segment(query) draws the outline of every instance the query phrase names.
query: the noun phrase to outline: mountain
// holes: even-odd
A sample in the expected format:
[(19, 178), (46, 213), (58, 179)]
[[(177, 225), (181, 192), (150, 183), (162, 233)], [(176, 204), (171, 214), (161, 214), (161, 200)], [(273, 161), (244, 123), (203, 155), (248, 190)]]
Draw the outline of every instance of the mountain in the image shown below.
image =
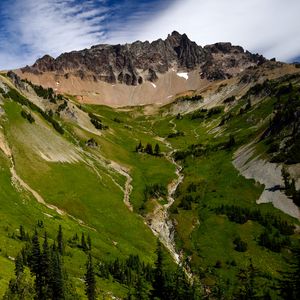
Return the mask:
[(201, 47), (190, 41), (186, 36), (173, 32), (165, 41), (139, 42), (122, 46), (99, 45), (90, 49), (63, 54), (56, 59), (47, 56), (39, 60), (31, 67), (0, 73), (0, 296), (9, 299), (86, 299), (88, 291), (102, 299), (298, 299), (299, 272), (300, 180), (300, 72), (298, 64), (286, 64), (254, 55), (228, 43), (222, 43)]
[(174, 95), (187, 90), (195, 90), (207, 85), (208, 81), (223, 80), (233, 77), (251, 67), (256, 67), (267, 61), (263, 56), (251, 53), (238, 46), (233, 46), (229, 43), (219, 43), (202, 47), (191, 41), (186, 34), (182, 35), (175, 31), (164, 40), (160, 39), (151, 43), (138, 41), (131, 44), (119, 45), (97, 45), (87, 49), (63, 54), (55, 59), (47, 55), (37, 60), (33, 66), (23, 68), (17, 72), (22, 78), (26, 78), (37, 84), (53, 88), (61, 92), (76, 94), (85, 102), (94, 103), (102, 103), (114, 106), (121, 106), (169, 102)]

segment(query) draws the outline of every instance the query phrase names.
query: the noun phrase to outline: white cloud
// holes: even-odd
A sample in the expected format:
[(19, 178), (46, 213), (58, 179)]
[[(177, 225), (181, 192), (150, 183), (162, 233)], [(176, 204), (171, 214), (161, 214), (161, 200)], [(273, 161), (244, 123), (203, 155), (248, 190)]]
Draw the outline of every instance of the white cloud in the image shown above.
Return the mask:
[(9, 15), (9, 19), (6, 25), (9, 29), (10, 39), (5, 42), (1, 47), (0, 54), (0, 69), (9, 68), (22, 66), (26, 63), (32, 63), (37, 58), (44, 54), (48, 54), (56, 56), (64, 52), (81, 49), (97, 44), (102, 39), (104, 39), (104, 29), (103, 22), (109, 9), (103, 5), (99, 7), (99, 1), (84, 1), (79, 5), (73, 0), (14, 0), (6, 8)]
[(5, 17), (5, 27), (0, 30), (0, 69), (19, 67), (32, 63), (39, 57), (45, 54), (56, 56), (64, 52), (86, 48), (99, 43), (123, 43), (138, 40), (153, 40), (165, 37), (174, 30), (185, 33), (193, 40), (202, 45), (223, 41), (229, 41), (236, 45), (240, 45), (253, 52), (259, 52), (269, 58), (276, 57), (281, 60), (286, 61), (300, 55), (300, 20), (298, 16), (300, 9), (300, 0), (164, 0), (153, 2), (124, 1), (111, 6), (107, 0), (10, 0), (6, 6), (6, 12), (1, 12)]
[(143, 25), (139, 25), (139, 32), (130, 38), (141, 39), (148, 39), (153, 40), (165, 36), (172, 31), (176, 30), (187, 35), (201, 45), (211, 44), (220, 41), (228, 41), (244, 47), (249, 50), (256, 52), (260, 52), (270, 58), (275, 56), (279, 59), (286, 61), (300, 54), (300, 20), (299, 16), (300, 8), (300, 0), (294, 0), (196, 0), (185, 0), (183, 1), (178, 1), (167, 10), (153, 18), (146, 21)]

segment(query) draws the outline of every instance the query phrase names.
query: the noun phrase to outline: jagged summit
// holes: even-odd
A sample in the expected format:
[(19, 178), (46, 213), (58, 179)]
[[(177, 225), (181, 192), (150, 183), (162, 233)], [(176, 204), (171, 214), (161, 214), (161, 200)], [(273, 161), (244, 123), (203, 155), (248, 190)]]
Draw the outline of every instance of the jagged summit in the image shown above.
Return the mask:
[(245, 51), (240, 46), (233, 46), (229, 43), (219, 43), (202, 47), (190, 40), (186, 34), (181, 34), (174, 30), (165, 40), (159, 39), (152, 42), (146, 41), (145, 42), (137, 41), (130, 44), (118, 45), (99, 44), (87, 49), (62, 54), (55, 59), (47, 54), (39, 59), (31, 66), (27, 66), (21, 69), (23, 73), (32, 73), (38, 75), (48, 72), (52, 72), (57, 75), (62, 75), (67, 78), (72, 75), (84, 80), (102, 81), (113, 84), (118, 83), (135, 86), (143, 83), (146, 81), (154, 82), (158, 79), (159, 75), (167, 72), (172, 69), (175, 70), (187, 71), (198, 70), (201, 77), (211, 80), (229, 78), (241, 70), (251, 66), (257, 65), (265, 61), (262, 56)]

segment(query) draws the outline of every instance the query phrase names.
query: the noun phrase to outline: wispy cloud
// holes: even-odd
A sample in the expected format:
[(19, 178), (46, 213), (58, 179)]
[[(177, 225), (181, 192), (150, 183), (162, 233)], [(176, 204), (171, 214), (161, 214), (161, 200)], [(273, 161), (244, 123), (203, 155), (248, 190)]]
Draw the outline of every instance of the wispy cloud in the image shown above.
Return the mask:
[(185, 0), (183, 1), (178, 1), (166, 11), (147, 21), (139, 27), (139, 34), (134, 38), (146, 38), (152, 40), (157, 38), (166, 36), (171, 31), (175, 29), (181, 32), (187, 33), (193, 40), (202, 45), (214, 43), (220, 41), (229, 41), (235, 44), (241, 45), (250, 50), (255, 52), (259, 52), (270, 58), (275, 57), (284, 61), (288, 61), (300, 54), (300, 20), (299, 16), (300, 6), (300, 0), (225, 0)]
[(140, 24), (150, 19), (157, 13), (162, 11), (171, 4), (179, 0), (65, 0), (0, 0), (0, 28), (2, 28), (2, 32), (0, 32), (0, 69), (19, 67), (24, 65), (33, 63), (37, 58), (45, 54), (56, 56), (64, 52), (86, 48), (99, 43), (118, 43), (130, 41), (137, 34)]
[(261, 53), (270, 58), (274, 56), (283, 61), (287, 61), (300, 55), (300, 20), (298, 16), (300, 9), (300, 0), (294, 0), (191, 0), (0, 0), (0, 69), (19, 67), (32, 63), (39, 57), (45, 54), (56, 56), (64, 52), (86, 48), (99, 43), (123, 43), (138, 40), (152, 40), (165, 37), (174, 30), (184, 33), (201, 45), (209, 44), (221, 41), (228, 41), (242, 46), (251, 51)]
[(2, 13), (5, 18), (5, 27), (10, 31), (3, 34), (2, 39), (5, 42), (0, 45), (0, 63), (2, 68), (22, 65), (22, 61), (31, 62), (39, 56), (47, 53), (55, 56), (63, 52), (79, 49), (98, 43), (101, 39), (105, 39), (105, 32), (103, 23), (109, 10), (104, 1), (84, 1), (80, 3), (74, 0), (13, 0), (6, 4)]

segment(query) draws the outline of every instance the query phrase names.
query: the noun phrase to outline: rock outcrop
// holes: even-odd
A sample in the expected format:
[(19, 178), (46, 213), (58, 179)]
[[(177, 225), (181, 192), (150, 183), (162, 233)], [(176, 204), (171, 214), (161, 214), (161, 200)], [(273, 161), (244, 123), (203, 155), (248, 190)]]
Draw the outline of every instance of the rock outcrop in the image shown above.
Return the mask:
[(229, 43), (219, 43), (203, 47), (199, 46), (188, 38), (186, 34), (182, 35), (175, 31), (164, 40), (159, 39), (151, 43), (147, 41), (145, 42), (137, 41), (131, 44), (119, 45), (112, 45), (102, 44), (94, 46), (89, 49), (62, 54), (55, 59), (47, 54), (35, 62), (33, 66), (27, 66), (20, 70), (24, 73), (32, 73), (37, 75), (49, 72), (65, 77), (74, 76), (84, 80), (102, 81), (113, 84), (118, 83), (135, 86), (143, 83), (146, 81), (154, 82), (158, 79), (159, 74), (163, 74), (171, 70), (179, 70), (187, 72), (197, 70), (202, 78), (210, 80), (215, 80), (229, 78), (234, 75), (251, 66), (255, 66), (264, 62), (266, 59), (259, 55), (252, 54), (241, 47), (237, 46), (233, 46)]

